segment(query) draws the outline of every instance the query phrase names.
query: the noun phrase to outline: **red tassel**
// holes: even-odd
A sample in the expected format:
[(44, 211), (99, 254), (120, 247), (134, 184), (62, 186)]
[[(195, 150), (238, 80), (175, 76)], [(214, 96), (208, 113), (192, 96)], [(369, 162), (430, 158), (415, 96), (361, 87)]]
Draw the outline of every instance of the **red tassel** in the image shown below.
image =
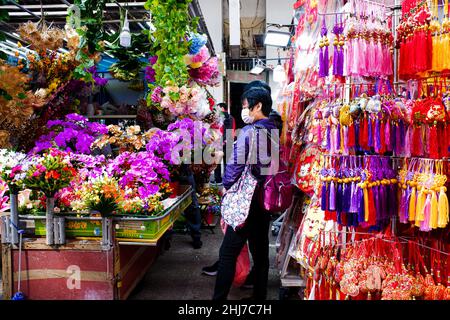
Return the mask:
[(421, 141), (421, 126), (414, 125), (413, 130), (412, 140), (411, 151), (412, 156), (421, 156), (420, 151), (422, 148), (420, 147), (422, 142)]
[(432, 126), (428, 126), (429, 134), (429, 142), (428, 140), (429, 146), (429, 157), (433, 159), (435, 159), (439, 158), (439, 151), (438, 142), (437, 125), (430, 125)]
[(372, 188), (368, 188), (369, 202), (369, 215), (368, 224), (369, 226), (373, 226), (376, 225), (376, 212), (374, 200), (373, 195)]
[(368, 144), (368, 120), (366, 116), (364, 116), (360, 130), (360, 137), (359, 142), (360, 140), (360, 145), (364, 151), (369, 149)]
[(354, 148), (356, 144), (355, 141), (355, 128), (353, 122), (349, 125), (348, 130), (348, 147), (350, 148)]
[(382, 155), (386, 152), (385, 135), (385, 127), (386, 125), (384, 121), (381, 121), (380, 128), (380, 154)]

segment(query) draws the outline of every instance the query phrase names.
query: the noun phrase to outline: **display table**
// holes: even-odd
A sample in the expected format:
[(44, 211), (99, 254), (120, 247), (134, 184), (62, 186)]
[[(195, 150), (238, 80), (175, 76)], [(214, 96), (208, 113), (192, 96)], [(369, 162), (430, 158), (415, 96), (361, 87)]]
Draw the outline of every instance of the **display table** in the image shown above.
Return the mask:
[[(177, 197), (173, 199), (171, 205), (166, 208), (162, 216), (158, 217), (114, 217), (114, 238), (113, 245), (108, 247), (102, 246), (99, 237), (75, 237), (67, 240), (64, 245), (50, 246), (46, 244), (45, 238), (24, 238), (22, 247), (20, 269), (20, 290), (27, 299), (44, 300), (89, 300), (98, 299), (102, 300), (127, 299), (135, 287), (143, 278), (162, 250), (163, 236), (183, 212), (192, 203), (192, 188), (188, 186), (181, 186)], [(19, 269), (19, 248), (10, 244), (2, 244), (2, 271), (4, 299), (10, 299), (18, 289)], [(146, 239), (141, 233), (148, 231), (144, 227), (150, 223), (154, 224), (160, 222), (157, 232), (153, 233), (151, 238)]]

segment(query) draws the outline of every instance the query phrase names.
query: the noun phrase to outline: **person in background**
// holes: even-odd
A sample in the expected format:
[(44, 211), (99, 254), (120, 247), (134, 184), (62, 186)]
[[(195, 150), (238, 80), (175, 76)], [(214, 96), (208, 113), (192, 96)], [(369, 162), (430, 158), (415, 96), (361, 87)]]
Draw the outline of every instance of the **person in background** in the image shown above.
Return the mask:
[(273, 120), (269, 119), (272, 106), (272, 100), (269, 91), (262, 87), (257, 87), (247, 90), (242, 97), (242, 117), (246, 125), (239, 135), (233, 149), (233, 155), (226, 165), (223, 183), (225, 190), (230, 189), (239, 179), (244, 171), (246, 164), (237, 164), (237, 159), (247, 159), (250, 148), (250, 143), (254, 143), (253, 147), (256, 152), (256, 164), (251, 166), (252, 173), (259, 182), (254, 194), (248, 216), (245, 225), (235, 231), (231, 226), (227, 226), (223, 241), (220, 249), (218, 269), (214, 292), (212, 300), (226, 300), (235, 275), (237, 257), (247, 241), (254, 261), (253, 272), (253, 294), (251, 299), (258, 300), (265, 300), (267, 295), (267, 286), (269, 266), (269, 230), (271, 214), (260, 206), (258, 199), (260, 190), (265, 177), (262, 173), (262, 169), (270, 166), (271, 143), (261, 145), (251, 138), (254, 126), (259, 131), (262, 127), (270, 132), (277, 128)]
[(180, 183), (187, 185), (190, 185), (194, 191), (192, 193), (192, 202), (190, 206), (184, 210), (184, 215), (186, 219), (186, 224), (189, 232), (192, 239), (192, 245), (194, 249), (199, 249), (202, 247), (201, 234), (201, 215), (200, 206), (198, 202), (197, 194), (197, 190), (194, 176), (192, 171), (188, 164), (181, 164), (180, 177), (179, 175)]
[[(244, 93), (253, 88), (260, 87), (266, 89), (271, 96), (271, 89), (269, 85), (265, 82), (260, 80), (256, 80), (247, 84), (244, 88)], [(271, 120), (275, 123), (276, 127), (281, 133), (283, 124), (282, 119), (278, 112), (272, 108), (268, 117)], [(253, 266), (247, 277), (244, 283), (241, 287), (243, 289), (252, 289), (254, 285), (254, 269)], [(218, 260), (213, 265), (202, 268), (202, 273), (206, 275), (213, 276), (217, 275), (218, 265)], [(227, 158), (223, 158), (228, 160), (228, 154), (226, 156)]]

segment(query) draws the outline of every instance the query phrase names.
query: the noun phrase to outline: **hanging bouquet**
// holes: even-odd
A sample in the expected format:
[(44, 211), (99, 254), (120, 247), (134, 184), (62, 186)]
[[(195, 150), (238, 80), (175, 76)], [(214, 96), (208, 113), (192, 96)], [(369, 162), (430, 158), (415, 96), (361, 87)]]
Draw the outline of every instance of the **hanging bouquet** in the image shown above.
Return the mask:
[(68, 186), (77, 173), (71, 164), (67, 154), (55, 149), (51, 149), (42, 156), (32, 158), (30, 167), (26, 172), (24, 182), (25, 186), (31, 189), (40, 190), (48, 197), (53, 197), (57, 191)]
[(110, 177), (106, 175), (97, 178), (91, 179), (83, 184), (77, 192), (86, 208), (90, 209), (90, 210), (99, 212), (103, 216), (108, 216), (115, 213), (119, 207), (119, 203), (123, 200), (123, 195), (117, 181), (114, 177)]
[(32, 151), (38, 153), (49, 148), (59, 148), (68, 152), (72, 152), (80, 154), (90, 154), (92, 145), (97, 137), (108, 133), (108, 129), (105, 125), (95, 122), (90, 122), (87, 118), (75, 113), (66, 115), (65, 120), (51, 120), (47, 123), (47, 127), (50, 131), (49, 133), (40, 137), (36, 142), (35, 146)]
[(218, 86), (220, 79), (220, 72), (218, 68), (218, 61), (217, 57), (211, 57), (209, 50), (206, 45), (207, 41), (207, 36), (195, 33), (190, 35), (189, 42), (190, 43), (189, 50), (189, 54), (185, 55), (184, 59), (186, 64), (188, 67), (188, 72), (191, 79), (201, 86)]
[(24, 172), (27, 170), (29, 164), (26, 156), (24, 153), (16, 152), (5, 149), (0, 149), (0, 164), (1, 180), (9, 186), (9, 191), (17, 193), (21, 188), (22, 190), (23, 180), (26, 176)]
[(181, 86), (175, 85), (170, 85), (163, 88), (157, 87), (154, 89), (151, 95), (151, 100), (154, 105), (159, 106), (160, 109), (168, 111), (172, 116), (184, 116), (186, 115), (202, 121), (207, 115), (212, 111), (207, 98), (207, 93), (205, 89), (198, 86), (194, 86), (190, 87), (186, 85)]

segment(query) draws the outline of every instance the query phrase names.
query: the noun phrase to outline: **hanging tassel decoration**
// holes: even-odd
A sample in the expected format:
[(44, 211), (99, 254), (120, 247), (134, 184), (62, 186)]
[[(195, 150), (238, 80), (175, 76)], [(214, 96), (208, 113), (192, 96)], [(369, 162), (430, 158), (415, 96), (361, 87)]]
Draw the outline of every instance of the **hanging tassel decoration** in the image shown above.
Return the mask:
[(328, 152), (331, 152), (331, 127), (329, 123), (328, 122), (326, 129), (326, 144), (327, 142), (326, 148)]
[(438, 225), (438, 198), (435, 191), (433, 190), (431, 190), (431, 195), (430, 214), (430, 221), (429, 226), (430, 230), (432, 229), (436, 229)]
[(321, 193), (321, 209), (322, 211), (326, 211), (327, 209), (327, 196), (328, 198), (327, 191), (327, 182), (325, 181), (323, 181)]
[(355, 147), (355, 126), (353, 122), (348, 126), (348, 132), (347, 147), (350, 149)]
[(330, 184), (329, 199), (328, 205), (329, 203), (328, 210), (331, 211), (335, 211), (336, 209), (336, 194), (335, 183), (333, 179)]
[(424, 187), (422, 187), (419, 192), (418, 196), (417, 197), (416, 212), (415, 225), (419, 227), (421, 222), (424, 221), (425, 217), (424, 211), (426, 199), (426, 196)]
[(373, 146), (376, 153), (380, 153), (381, 149), (381, 132), (380, 134), (381, 125), (380, 120), (377, 118), (375, 121), (374, 139), (374, 143)]
[(431, 206), (431, 196), (429, 193), (426, 197), (426, 200), (424, 204), (423, 209), (424, 218), (421, 224), (420, 230), (423, 231), (427, 232), (431, 230), (429, 227), (430, 227)]
[(416, 213), (416, 188), (414, 185), (411, 189), (411, 194), (409, 200), (409, 221), (415, 221)]
[(385, 151), (389, 152), (393, 151), (392, 143), (391, 138), (391, 123), (389, 120), (385, 123), (384, 138), (384, 142), (386, 147)]
[(440, 190), (439, 198), (438, 203), (438, 215), (439, 213), (438, 222), (438, 227), (441, 228), (445, 228), (447, 225), (449, 221), (449, 202), (446, 193), (447, 190), (446, 187), (441, 187)]

